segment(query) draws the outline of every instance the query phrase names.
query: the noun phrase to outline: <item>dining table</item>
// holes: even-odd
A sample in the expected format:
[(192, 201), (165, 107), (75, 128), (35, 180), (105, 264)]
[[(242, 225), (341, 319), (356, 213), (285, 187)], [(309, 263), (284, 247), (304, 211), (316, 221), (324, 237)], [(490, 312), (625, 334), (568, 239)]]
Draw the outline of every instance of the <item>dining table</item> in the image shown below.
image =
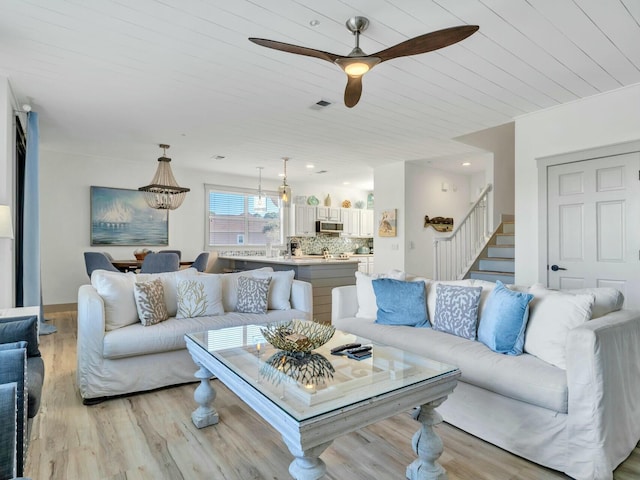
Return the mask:
[[(119, 270), (123, 272), (135, 272), (139, 271), (142, 266), (143, 260), (132, 259), (122, 260), (111, 260), (112, 265)], [(192, 265), (194, 261), (188, 261), (180, 260), (180, 267), (187, 267)]]

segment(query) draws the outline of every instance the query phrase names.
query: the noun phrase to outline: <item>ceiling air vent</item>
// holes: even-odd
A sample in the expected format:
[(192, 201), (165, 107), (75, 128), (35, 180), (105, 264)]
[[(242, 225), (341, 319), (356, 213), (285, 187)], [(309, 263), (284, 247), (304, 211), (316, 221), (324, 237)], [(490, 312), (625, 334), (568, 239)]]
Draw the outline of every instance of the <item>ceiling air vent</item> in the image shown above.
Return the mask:
[(320, 170), (314, 173), (318, 174), (322, 174), (327, 173), (329, 172), (326, 170)]
[(321, 110), (331, 105), (331, 102), (330, 102), (326, 100), (320, 100), (310, 107), (311, 109), (316, 110)]

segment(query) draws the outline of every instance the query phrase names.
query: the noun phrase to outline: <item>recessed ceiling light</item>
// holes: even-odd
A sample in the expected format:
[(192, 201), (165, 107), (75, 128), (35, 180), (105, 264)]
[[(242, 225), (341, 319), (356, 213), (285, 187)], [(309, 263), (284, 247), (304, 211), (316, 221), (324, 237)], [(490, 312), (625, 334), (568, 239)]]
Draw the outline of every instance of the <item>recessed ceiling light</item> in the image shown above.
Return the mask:
[(309, 22), (309, 24), (310, 26), (315, 27), (319, 25), (320, 23), (320, 21), (316, 19), (314, 19)]
[(344, 183), (343, 181), (343, 185), (348, 185), (351, 183), (349, 181), (345, 181)]
[(316, 167), (312, 164), (307, 164), (306, 167), (308, 169), (312, 169)]
[(284, 177), (284, 173), (280, 172), (282, 173), (278, 173), (278, 177)]
[(470, 166), (471, 164), (471, 162), (464, 162), (463, 161), (462, 166)]

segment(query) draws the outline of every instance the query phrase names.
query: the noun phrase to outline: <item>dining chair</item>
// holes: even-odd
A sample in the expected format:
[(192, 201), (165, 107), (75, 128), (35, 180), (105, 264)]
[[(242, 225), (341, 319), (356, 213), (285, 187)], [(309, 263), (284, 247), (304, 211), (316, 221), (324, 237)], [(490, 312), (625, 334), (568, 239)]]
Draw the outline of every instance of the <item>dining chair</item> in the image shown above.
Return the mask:
[(196, 268), (198, 272), (205, 272), (208, 264), (209, 254), (209, 252), (203, 252), (199, 254), (191, 265), (192, 268)]
[(140, 273), (158, 273), (176, 271), (179, 269), (180, 260), (176, 253), (171, 252), (169, 253), (150, 253), (146, 255), (141, 266)]
[(84, 256), (86, 269), (88, 276), (91, 277), (91, 273), (95, 270), (100, 269), (110, 271), (119, 272), (119, 270), (114, 266), (106, 255), (102, 252), (84, 252)]
[(179, 261), (181, 258), (181, 250), (161, 250), (156, 253), (176, 253), (178, 256)]

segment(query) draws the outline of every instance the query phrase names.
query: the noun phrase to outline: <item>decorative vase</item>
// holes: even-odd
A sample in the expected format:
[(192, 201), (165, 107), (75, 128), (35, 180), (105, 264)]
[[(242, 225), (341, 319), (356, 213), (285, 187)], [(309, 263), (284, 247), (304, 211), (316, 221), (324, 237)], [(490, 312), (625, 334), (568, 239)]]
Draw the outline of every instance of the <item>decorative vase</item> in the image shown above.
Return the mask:
[(330, 207), (331, 205), (331, 198), (329, 194), (328, 193), (325, 199), (324, 204), (326, 207)]

